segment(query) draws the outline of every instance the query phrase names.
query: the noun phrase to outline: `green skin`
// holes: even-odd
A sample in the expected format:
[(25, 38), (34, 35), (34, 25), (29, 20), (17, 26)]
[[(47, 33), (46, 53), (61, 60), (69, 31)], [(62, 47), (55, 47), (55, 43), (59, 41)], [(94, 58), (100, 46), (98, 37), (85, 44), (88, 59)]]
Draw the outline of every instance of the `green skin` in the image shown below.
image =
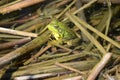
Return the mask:
[(48, 25), (47, 26), (48, 28), (52, 33), (55, 38), (58, 42), (67, 43), (69, 40), (74, 39), (77, 37), (76, 34), (68, 27), (64, 25), (66, 24), (63, 24), (63, 23), (56, 20), (54, 20)]

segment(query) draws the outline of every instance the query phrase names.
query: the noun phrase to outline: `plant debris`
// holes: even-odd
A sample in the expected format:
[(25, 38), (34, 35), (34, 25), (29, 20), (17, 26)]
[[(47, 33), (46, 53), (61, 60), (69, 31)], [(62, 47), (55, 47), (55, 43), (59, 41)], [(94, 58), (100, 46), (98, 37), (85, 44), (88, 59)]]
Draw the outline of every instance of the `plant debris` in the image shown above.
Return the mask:
[(119, 20), (120, 16), (119, 17), (120, 7), (120, 0), (1, 0), (0, 3), (0, 61), (0, 79), (3, 80), (61, 80), (120, 80), (120, 24)]

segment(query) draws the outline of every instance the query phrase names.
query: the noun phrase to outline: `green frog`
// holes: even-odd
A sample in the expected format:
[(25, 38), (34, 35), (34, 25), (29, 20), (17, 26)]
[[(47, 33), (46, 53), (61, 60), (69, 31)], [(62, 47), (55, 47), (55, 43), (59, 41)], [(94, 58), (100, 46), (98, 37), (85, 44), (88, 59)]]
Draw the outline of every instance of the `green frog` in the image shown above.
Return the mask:
[[(77, 37), (77, 36), (74, 31), (73, 31), (63, 23), (58, 21), (59, 20), (53, 20), (48, 26), (47, 24), (47, 28), (52, 32), (52, 34), (58, 43), (63, 44), (63, 43), (67, 43), (68, 45), (72, 45), (81, 40), (78, 38)], [(73, 40), (74, 40), (74, 41), (73, 42)]]

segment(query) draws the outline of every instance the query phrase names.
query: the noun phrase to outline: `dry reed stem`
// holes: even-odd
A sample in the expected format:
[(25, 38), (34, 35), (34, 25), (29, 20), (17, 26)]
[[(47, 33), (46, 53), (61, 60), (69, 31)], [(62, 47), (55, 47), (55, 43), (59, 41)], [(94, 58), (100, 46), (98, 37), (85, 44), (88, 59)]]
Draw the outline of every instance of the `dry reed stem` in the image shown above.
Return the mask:
[(17, 35), (26, 36), (33, 37), (37, 37), (37, 34), (28, 32), (21, 31), (9, 29), (0, 27), (0, 32), (5, 33), (7, 33)]
[[(120, 2), (120, 0), (109, 0), (112, 2), (110, 3), (119, 4)], [(108, 0), (97, 0), (98, 3), (104, 3)], [(90, 0), (82, 0), (83, 3), (86, 3), (92, 1)]]
[(31, 40), (31, 38), (29, 36), (28, 38), (24, 38), (16, 41), (9, 42), (0, 44), (0, 50), (3, 49), (9, 48), (14, 46), (17, 45), (25, 43)]
[(58, 62), (57, 62), (54, 64), (63, 68), (67, 69), (80, 74), (84, 74), (84, 73), (76, 69), (69, 66), (64, 65)]
[(119, 41), (120, 41), (120, 36), (116, 36), (116, 40)]
[(74, 18), (76, 17), (72, 14), (68, 13), (66, 13), (66, 16), (79, 28), (83, 33), (83, 35), (84, 33), (86, 37), (96, 46), (101, 53), (106, 54), (106, 51), (100, 43), (90, 34), (87, 30), (82, 27), (83, 26), (76, 21), (78, 20)]
[(36, 59), (38, 57), (44, 53), (45, 51), (51, 47), (52, 46), (48, 44), (45, 48), (41, 50), (29, 59), (23, 64), (26, 65), (32, 62), (32, 60)]
[(34, 15), (28, 18), (18, 20), (6, 22), (0, 22), (0, 26), (3, 25), (9, 25), (17, 23), (20, 24), (27, 22), (34, 19), (38, 17), (38, 15)]
[(117, 42), (107, 36), (100, 32), (92, 26), (87, 23), (79, 18), (73, 15), (76, 20), (77, 21), (82, 25), (95, 33), (99, 36), (112, 44), (117, 47), (120, 48), (120, 43)]
[(77, 76), (73, 77), (64, 79), (61, 80), (82, 80), (82, 76)]
[(5, 67), (3, 66), (9, 63), (13, 60), (19, 57), (24, 54), (25, 54), (30, 51), (34, 49), (39, 47), (46, 42), (47, 42), (50, 36), (50, 32), (49, 31), (45, 31), (47, 32), (43, 32), (45, 33), (41, 35), (36, 38), (30, 42), (22, 46), (23, 47), (18, 48), (15, 50), (7, 54), (2, 57), (0, 57), (0, 68), (1, 68)]
[(22, 0), (22, 1), (12, 5), (10, 5), (6, 7), (0, 8), (0, 13), (4, 14), (12, 12), (12, 11), (21, 10), (21, 9), (32, 5), (45, 1), (46, 0)]
[(40, 74), (32, 75), (20, 76), (13, 78), (16, 80), (27, 80), (36, 79), (46, 77), (50, 76), (48, 77), (58, 75), (55, 73), (46, 73), (44, 74)]
[(105, 54), (101, 60), (92, 70), (90, 74), (87, 79), (88, 80), (95, 80), (95, 79), (100, 72), (108, 62), (110, 59), (112, 55), (112, 53), (109, 53)]

